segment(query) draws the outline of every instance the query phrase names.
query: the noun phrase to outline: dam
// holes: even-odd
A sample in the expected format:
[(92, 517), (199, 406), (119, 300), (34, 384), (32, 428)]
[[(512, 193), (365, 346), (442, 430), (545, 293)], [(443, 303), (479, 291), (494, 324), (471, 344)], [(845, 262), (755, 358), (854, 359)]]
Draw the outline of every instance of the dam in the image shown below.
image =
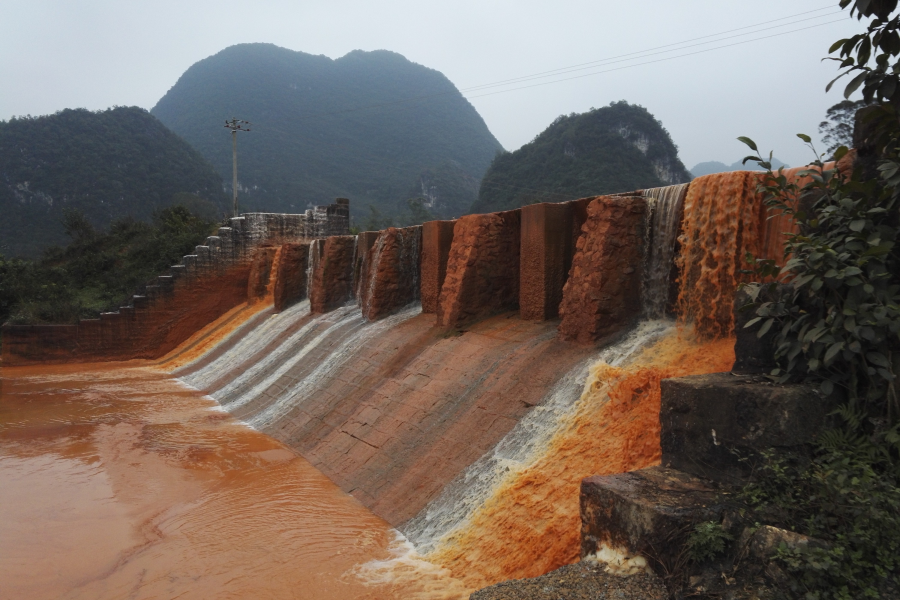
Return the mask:
[[(571, 201), (351, 235), (327, 216), (342, 218), (344, 203), (318, 219), (256, 213), (237, 218), (118, 312), (66, 326), (4, 326), (0, 455), (6, 524), (0, 539), (2, 593), (9, 597), (134, 598), (173, 597), (465, 598), (476, 589), (510, 579), (536, 577), (582, 557), (579, 491), (583, 478), (630, 472), (659, 464), (661, 381), (672, 378), (730, 371), (735, 362), (734, 292), (746, 276), (745, 254), (781, 260), (781, 240), (790, 223), (772, 222), (756, 189), (759, 173), (735, 172), (703, 176), (688, 184)], [(55, 577), (42, 577), (52, 564)]]

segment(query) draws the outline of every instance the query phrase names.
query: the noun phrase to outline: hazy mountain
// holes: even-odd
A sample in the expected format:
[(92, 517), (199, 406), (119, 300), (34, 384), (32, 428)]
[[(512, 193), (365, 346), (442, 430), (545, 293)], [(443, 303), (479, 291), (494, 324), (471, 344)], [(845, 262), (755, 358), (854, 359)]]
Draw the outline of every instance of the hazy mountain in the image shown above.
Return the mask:
[(118, 107), (103, 111), (65, 110), (49, 116), (16, 118), (0, 124), (0, 253), (10, 256), (34, 257), (50, 245), (68, 243), (61, 220), (66, 208), (81, 210), (94, 227), (104, 228), (115, 219), (129, 216), (147, 221), (156, 210), (177, 202), (193, 204), (192, 208), (215, 214), (221, 212), (224, 199), (220, 177), (202, 156), (145, 110), (135, 107)]
[[(699, 177), (705, 175), (716, 173), (743, 170), (755, 171), (762, 170), (755, 162), (748, 162), (744, 165), (740, 160), (730, 165), (717, 161), (711, 161), (699, 163), (693, 167), (690, 171), (693, 177)], [(789, 165), (773, 157), (771, 163), (774, 171), (783, 166), (787, 169)]]
[(531, 142), (514, 152), (497, 155), (481, 183), (478, 200), (472, 207), (473, 213), (505, 210), (537, 202), (554, 202), (597, 194), (622, 192), (689, 181), (691, 177), (677, 156), (677, 148), (665, 128), (645, 108), (622, 101), (585, 113), (559, 117)]
[(384, 214), (396, 214), (405, 208), (411, 194), (424, 196), (430, 211), (437, 216), (455, 216), (465, 212), (477, 195), (472, 181), (479, 181), (500, 146), (474, 108), (444, 75), (387, 51), (354, 51), (338, 59), (292, 51), (269, 44), (239, 44), (192, 65), (150, 112), (188, 141), (213, 163), (230, 189), (232, 162), (231, 139), (223, 121), (232, 116), (252, 122), (251, 133), (238, 134), (238, 175), (243, 207), (272, 211), (295, 212), (342, 197), (351, 198), (351, 209), (357, 220), (367, 214), (370, 203)]

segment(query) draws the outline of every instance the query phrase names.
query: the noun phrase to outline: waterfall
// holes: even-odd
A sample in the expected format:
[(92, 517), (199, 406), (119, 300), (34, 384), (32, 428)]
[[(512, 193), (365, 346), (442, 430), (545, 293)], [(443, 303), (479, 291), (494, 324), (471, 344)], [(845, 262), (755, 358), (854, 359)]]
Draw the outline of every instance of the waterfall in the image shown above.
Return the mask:
[(664, 317), (669, 298), (671, 275), (674, 267), (675, 249), (680, 226), (684, 199), (690, 184), (684, 184), (648, 189), (642, 192), (647, 199), (650, 212), (648, 223), (647, 248), (642, 286), (643, 313), (646, 318), (657, 319)]
[(268, 406), (247, 420), (248, 424), (258, 429), (262, 429), (275, 423), (297, 406), (303, 403), (306, 397), (330, 377), (334, 377), (350, 358), (357, 349), (386, 331), (419, 314), (422, 308), (418, 305), (413, 305), (390, 317), (373, 323), (365, 322), (354, 309), (352, 317), (360, 326), (339, 345), (330, 352), (312, 371), (289, 387), (282, 390)]
[(363, 316), (368, 317), (367, 313), (376, 288), (377, 276), (385, 246), (387, 242), (387, 231), (382, 231), (377, 238), (374, 245), (368, 252), (372, 258), (371, 263), (365, 265), (365, 270), (361, 270), (361, 294), (359, 304), (363, 312)]
[(604, 349), (597, 355), (575, 366), (548, 391), (542, 402), (528, 412), (506, 436), (490, 451), (467, 468), (416, 516), (401, 527), (401, 531), (416, 547), (419, 553), (424, 554), (433, 551), (439, 542), (464, 526), (471, 515), (497, 488), (506, 477), (532, 463), (544, 453), (550, 440), (570, 416), (574, 405), (582, 395), (590, 366), (601, 360), (614, 367), (623, 364), (639, 352), (673, 329), (675, 323), (668, 321), (643, 321), (619, 342)]
[(312, 240), (309, 246), (307, 262), (306, 279), (306, 297), (311, 300), (312, 282), (313, 276), (318, 259), (319, 253), (318, 240)]

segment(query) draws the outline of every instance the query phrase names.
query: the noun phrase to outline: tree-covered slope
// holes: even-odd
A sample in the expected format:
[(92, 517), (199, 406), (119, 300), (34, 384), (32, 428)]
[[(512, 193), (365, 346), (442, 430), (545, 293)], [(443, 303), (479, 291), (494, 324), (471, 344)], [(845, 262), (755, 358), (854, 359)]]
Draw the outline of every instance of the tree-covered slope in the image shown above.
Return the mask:
[(691, 177), (677, 155), (677, 148), (666, 130), (645, 108), (621, 101), (585, 113), (559, 117), (531, 142), (514, 152), (497, 155), (481, 183), (478, 200), (472, 207), (472, 212), (489, 212), (510, 209), (538, 202), (555, 202), (598, 194), (622, 192), (690, 181)]
[(202, 156), (145, 110), (135, 107), (119, 107), (103, 111), (65, 110), (49, 116), (18, 118), (0, 124), (0, 255), (36, 257), (47, 247), (68, 242), (62, 222), (63, 210), (72, 209), (82, 212), (94, 227), (105, 228), (114, 220), (129, 216), (146, 222), (157, 209), (177, 203), (207, 204), (207, 213), (221, 211), (225, 201), (220, 176)]
[(357, 220), (368, 214), (368, 204), (388, 215), (404, 211), (409, 194), (428, 196), (429, 211), (440, 216), (462, 215), (476, 197), (471, 181), (480, 179), (500, 146), (476, 111), (448, 79), (439, 72), (411, 62), (398, 54), (386, 51), (355, 51), (335, 60), (264, 44), (241, 44), (226, 49), (191, 66), (150, 112), (211, 160), (228, 186), (231, 180), (232, 158), (230, 134), (223, 126), (226, 118), (236, 117), (252, 122), (251, 132), (238, 134), (238, 173), (242, 207), (276, 212), (298, 212), (312, 205), (327, 203), (338, 197), (350, 197), (352, 211)]

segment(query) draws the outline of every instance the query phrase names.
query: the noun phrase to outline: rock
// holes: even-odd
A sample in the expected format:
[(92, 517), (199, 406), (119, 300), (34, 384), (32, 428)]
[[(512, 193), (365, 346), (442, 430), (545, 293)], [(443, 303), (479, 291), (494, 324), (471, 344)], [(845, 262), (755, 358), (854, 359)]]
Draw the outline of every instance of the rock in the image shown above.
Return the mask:
[(373, 321), (387, 316), (418, 299), (419, 291), (419, 275), (422, 226), (403, 228), (391, 227), (381, 232), (373, 246), (369, 249), (360, 274), (359, 299), (362, 314), (366, 319)]
[(645, 198), (618, 196), (607, 196), (593, 199), (587, 207), (587, 216), (576, 244), (576, 249), (568, 279), (563, 290), (563, 299), (559, 311), (562, 318), (559, 330), (562, 339), (588, 344), (593, 343), (610, 334), (628, 327), (641, 313), (640, 293), (647, 207)]
[(717, 490), (708, 482), (679, 471), (658, 466), (621, 474), (589, 477), (582, 480), (580, 498), (582, 526), (581, 557), (587, 557), (607, 547), (620, 548), (629, 555), (644, 556), (657, 573), (665, 572), (678, 562), (678, 556), (694, 523), (718, 519), (724, 509), (718, 502)]
[(354, 296), (353, 281), (353, 261), (356, 236), (333, 236), (322, 240), (317, 240), (318, 247), (314, 253), (315, 261), (313, 268), (310, 295), (311, 313), (326, 313), (343, 305)]
[(249, 302), (253, 302), (258, 301), (266, 297), (270, 280), (273, 265), (275, 261), (278, 251), (278, 247), (262, 247), (254, 252), (251, 260), (248, 280), (247, 297)]
[(437, 313), (442, 287), (446, 274), (450, 250), (452, 245), (454, 228), (456, 221), (432, 221), (422, 224), (421, 280), (420, 289), (423, 313)]
[(518, 308), (520, 247), (520, 209), (511, 211), (477, 215), (466, 215), (456, 222), (437, 314), (437, 325), (446, 328), (459, 328), (501, 311)]
[(519, 295), (520, 319), (540, 321), (552, 319), (558, 316), (563, 291), (574, 253), (574, 238), (572, 234), (573, 203), (541, 203), (522, 207), (522, 218), (520, 262), (520, 291)]
[[(777, 366), (774, 356), (774, 337), (778, 327), (772, 327), (761, 339), (757, 335), (763, 321), (758, 322), (749, 328), (745, 328), (746, 323), (757, 316), (756, 311), (751, 308), (743, 309), (752, 300), (749, 291), (745, 288), (735, 292), (734, 309), (735, 337), (735, 362), (731, 372), (743, 374), (753, 374), (768, 373)], [(781, 284), (771, 288), (767, 286), (761, 289), (757, 298), (761, 302), (778, 302), (789, 298), (793, 291), (793, 286)]]
[(583, 561), (578, 563), (567, 565), (549, 573), (535, 578), (505, 581), (477, 591), (470, 595), (471, 600), (664, 600), (669, 597), (660, 579), (654, 575), (646, 572), (628, 576), (620, 576), (606, 572), (605, 564), (592, 561)]
[(306, 297), (307, 279), (307, 269), (309, 250), (309, 242), (306, 243), (288, 243), (282, 245), (276, 270), (276, 280), (274, 288), (274, 302), (275, 310), (280, 312)]
[(833, 405), (816, 388), (801, 384), (776, 384), (760, 376), (719, 373), (661, 380), (661, 434), (662, 464), (702, 477), (725, 483), (740, 483), (751, 472), (754, 461), (762, 451), (774, 449), (781, 454), (799, 457), (807, 455), (809, 447), (826, 424), (826, 417)]

